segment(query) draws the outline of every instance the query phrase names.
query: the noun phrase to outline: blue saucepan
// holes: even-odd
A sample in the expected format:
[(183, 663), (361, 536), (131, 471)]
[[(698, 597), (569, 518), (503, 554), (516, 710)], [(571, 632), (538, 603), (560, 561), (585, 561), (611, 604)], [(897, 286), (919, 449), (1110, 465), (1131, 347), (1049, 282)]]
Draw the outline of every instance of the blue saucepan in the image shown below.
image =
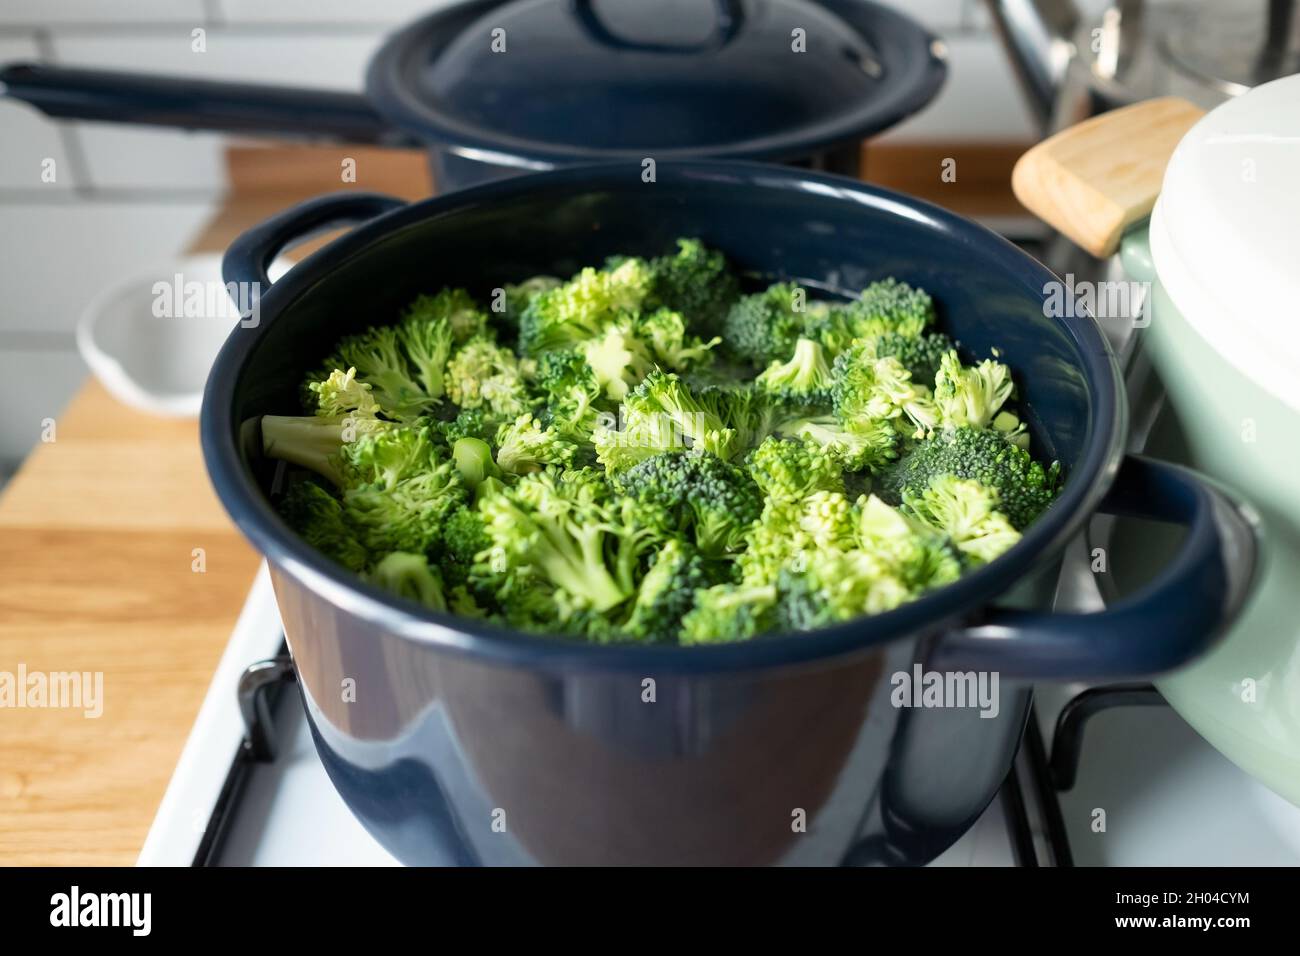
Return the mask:
[(428, 145), (439, 192), (523, 171), (624, 158), (749, 158), (782, 161), (849, 174), (857, 171), (861, 141), (922, 109), (945, 80), (944, 45), (902, 14), (863, 0), (456, 0), (393, 34), (370, 60), (365, 95), (26, 64), (0, 68), (0, 93), (29, 102), (51, 116), (398, 145)]
[[(378, 840), (406, 863), (713, 864), (925, 862), (951, 844), (988, 805), (1010, 767), (1026, 719), (1029, 680), (1134, 676), (1171, 670), (1207, 649), (1239, 608), (1253, 575), (1254, 527), (1235, 502), (1184, 468), (1122, 454), (1126, 409), (1111, 352), (1093, 320), (1045, 308), (1052, 273), (997, 235), (929, 204), (842, 178), (750, 163), (662, 163), (651, 183), (636, 162), (515, 177), (410, 205), (378, 195), (347, 193), (318, 198), (283, 213), (237, 239), (224, 260), (227, 282), (261, 283), (256, 321), (234, 331), (212, 371), (202, 410), (202, 443), (215, 489), (240, 528), (267, 557), (315, 742), (338, 791)], [(257, 423), (264, 413), (297, 413), (299, 383), (340, 337), (396, 314), (414, 296), (450, 283), (479, 294), (537, 273), (566, 274), (613, 253), (656, 254), (682, 235), (699, 236), (757, 278), (791, 277), (833, 293), (891, 274), (933, 293), (949, 331), (976, 355), (996, 345), (1015, 371), (1035, 446), (1063, 463), (1067, 477), (1059, 498), (1008, 553), (952, 585), (893, 611), (825, 630), (701, 648), (578, 645), (436, 613), (370, 587), (296, 538), (271, 506), (274, 463), (261, 460)], [(1103, 613), (1076, 616), (997, 606), (1008, 592), (1028, 593), (1086, 519), (1098, 509), (1174, 522), (1186, 528), (1180, 552), (1141, 593)], [(999, 681), (994, 700), (935, 709), (900, 689), (919, 671)], [(281, 249), (308, 233), (347, 223), (358, 224), (271, 284), (265, 266)]]

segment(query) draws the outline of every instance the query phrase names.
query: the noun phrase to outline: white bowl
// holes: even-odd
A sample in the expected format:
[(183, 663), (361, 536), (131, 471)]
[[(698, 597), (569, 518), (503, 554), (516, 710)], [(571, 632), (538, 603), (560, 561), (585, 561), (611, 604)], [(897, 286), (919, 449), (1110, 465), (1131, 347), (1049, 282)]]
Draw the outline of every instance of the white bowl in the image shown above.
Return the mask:
[(154, 414), (173, 417), (198, 417), (206, 378), (221, 346), (239, 320), (239, 309), (227, 294), (221, 279), (221, 255), (213, 254), (186, 258), (121, 283), (96, 297), (81, 315), (76, 334), (78, 349), (93, 373), (112, 395), (127, 405)]

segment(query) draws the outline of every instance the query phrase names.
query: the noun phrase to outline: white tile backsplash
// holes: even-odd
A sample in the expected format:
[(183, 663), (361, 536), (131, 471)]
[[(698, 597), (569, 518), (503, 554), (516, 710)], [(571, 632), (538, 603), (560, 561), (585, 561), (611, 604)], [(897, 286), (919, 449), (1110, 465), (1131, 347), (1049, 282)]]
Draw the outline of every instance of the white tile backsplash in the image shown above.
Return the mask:
[[(192, 52), (189, 31), (181, 28), (171, 32), (115, 33), (110, 36), (55, 33), (53, 44), (55, 57), (60, 64), (360, 92), (370, 55), (382, 39), (383, 29), (364, 29), (343, 34), (278, 31), (262, 33), (216, 28), (206, 31), (206, 53)], [(98, 187), (138, 188), (220, 189), (224, 184), (224, 137), (217, 134), (102, 124), (78, 124), (91, 184)]]
[(165, 22), (202, 23), (205, 15), (203, 0), (4, 0), (0, 7), (0, 25), (37, 25), (131, 23), (147, 24)]
[(971, 33), (950, 36), (945, 39), (949, 58), (949, 74), (945, 85), (936, 98), (925, 110), (882, 135), (879, 140), (888, 142), (949, 140), (968, 141), (1028, 141), (1036, 138), (1036, 128), (1002, 47), (993, 35)]
[(178, 256), (212, 215), (216, 203), (84, 201), (9, 203), (0, 208), (6, 238), (0, 258), (0, 289), (4, 290), (4, 305), (0, 312), (0, 351), (4, 350), (6, 335), (17, 331), (68, 335), (95, 294), (129, 277), (167, 263)]
[[(74, 170), (66, 155), (58, 126), (27, 105), (15, 102), (0, 101), (0, 188), (66, 190), (74, 185)], [(22, 36), (0, 36), (0, 64), (40, 59), (35, 38)], [(52, 159), (54, 182), (45, 182), (42, 177), (46, 159)]]
[(0, 483), (42, 438), (43, 420), (54, 419), (56, 440), (58, 417), (76, 390), (90, 373), (75, 351), (15, 350), (0, 348), (0, 407), (7, 409), (4, 428), (0, 429)]
[(456, 0), (382, 0), (370, 4), (353, 0), (218, 0), (222, 16), (229, 23), (375, 23), (399, 25), (413, 20), (442, 7), (451, 6)]

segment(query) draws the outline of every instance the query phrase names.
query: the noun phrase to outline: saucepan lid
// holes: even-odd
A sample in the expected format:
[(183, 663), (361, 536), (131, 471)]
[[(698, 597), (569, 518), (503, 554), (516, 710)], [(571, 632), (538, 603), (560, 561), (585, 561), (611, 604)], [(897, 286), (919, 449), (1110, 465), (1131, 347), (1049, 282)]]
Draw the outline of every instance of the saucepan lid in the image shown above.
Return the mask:
[(905, 16), (865, 0), (654, 0), (518, 0), (465, 4), (424, 18), (394, 35), (373, 59), (366, 86), (374, 107), (392, 123), (467, 155), (520, 166), (547, 167), (561, 161), (692, 156), (790, 158), (878, 132), (926, 105), (945, 79), (943, 45)]

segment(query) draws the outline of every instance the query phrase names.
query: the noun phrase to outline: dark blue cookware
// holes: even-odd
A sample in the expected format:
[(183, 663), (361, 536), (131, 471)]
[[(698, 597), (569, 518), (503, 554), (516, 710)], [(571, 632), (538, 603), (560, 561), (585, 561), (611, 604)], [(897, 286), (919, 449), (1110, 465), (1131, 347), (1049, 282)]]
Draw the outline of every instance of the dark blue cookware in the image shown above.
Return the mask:
[[(1044, 306), (1053, 275), (1001, 237), (929, 204), (842, 178), (749, 163), (662, 163), (648, 184), (637, 162), (512, 178), (408, 206), (383, 196), (344, 193), (307, 202), (244, 234), (226, 253), (225, 279), (262, 287), (256, 320), (232, 333), (211, 374), (202, 411), (202, 443), (216, 492), (244, 533), (267, 557), (314, 737), (330, 776), (351, 808), (383, 845), (407, 863), (669, 864), (924, 863), (949, 845), (983, 812), (1009, 770), (1026, 718), (1029, 679), (1116, 678), (1170, 670), (1206, 650), (1236, 612), (1253, 576), (1253, 526), (1233, 501), (1184, 468), (1122, 454), (1126, 412), (1112, 354), (1091, 318), (1052, 317)], [(897, 610), (826, 630), (705, 648), (586, 646), (434, 613), (366, 585), (295, 538), (269, 503), (275, 465), (260, 458), (259, 415), (298, 411), (298, 384), (340, 337), (392, 316), (416, 294), (459, 284), (484, 297), (502, 284), (540, 273), (565, 275), (614, 253), (657, 254), (682, 235), (699, 236), (756, 278), (790, 277), (835, 294), (890, 274), (928, 289), (940, 304), (943, 325), (975, 356), (997, 345), (1016, 374), (1036, 449), (1063, 462), (1068, 477), (1059, 498), (1008, 553), (958, 582)], [(1179, 555), (1141, 593), (1102, 614), (1071, 615), (996, 609), (998, 597), (1043, 577), (1073, 535), (1097, 509), (1179, 523), (1188, 529)], [(972, 707), (906, 708), (893, 692), (914, 668), (998, 674), (996, 716)], [(346, 223), (360, 223), (271, 284), (266, 264), (301, 235)]]
[(650, 156), (660, 160), (712, 157), (769, 159), (850, 174), (857, 171), (860, 142), (926, 106), (945, 77), (943, 45), (906, 17), (863, 0), (464, 0), (444, 7), (392, 35), (372, 58), (363, 95), (21, 64), (0, 69), (0, 91), (57, 117), (348, 140), (389, 145), (428, 145), (440, 192), (518, 172), (578, 163)]

